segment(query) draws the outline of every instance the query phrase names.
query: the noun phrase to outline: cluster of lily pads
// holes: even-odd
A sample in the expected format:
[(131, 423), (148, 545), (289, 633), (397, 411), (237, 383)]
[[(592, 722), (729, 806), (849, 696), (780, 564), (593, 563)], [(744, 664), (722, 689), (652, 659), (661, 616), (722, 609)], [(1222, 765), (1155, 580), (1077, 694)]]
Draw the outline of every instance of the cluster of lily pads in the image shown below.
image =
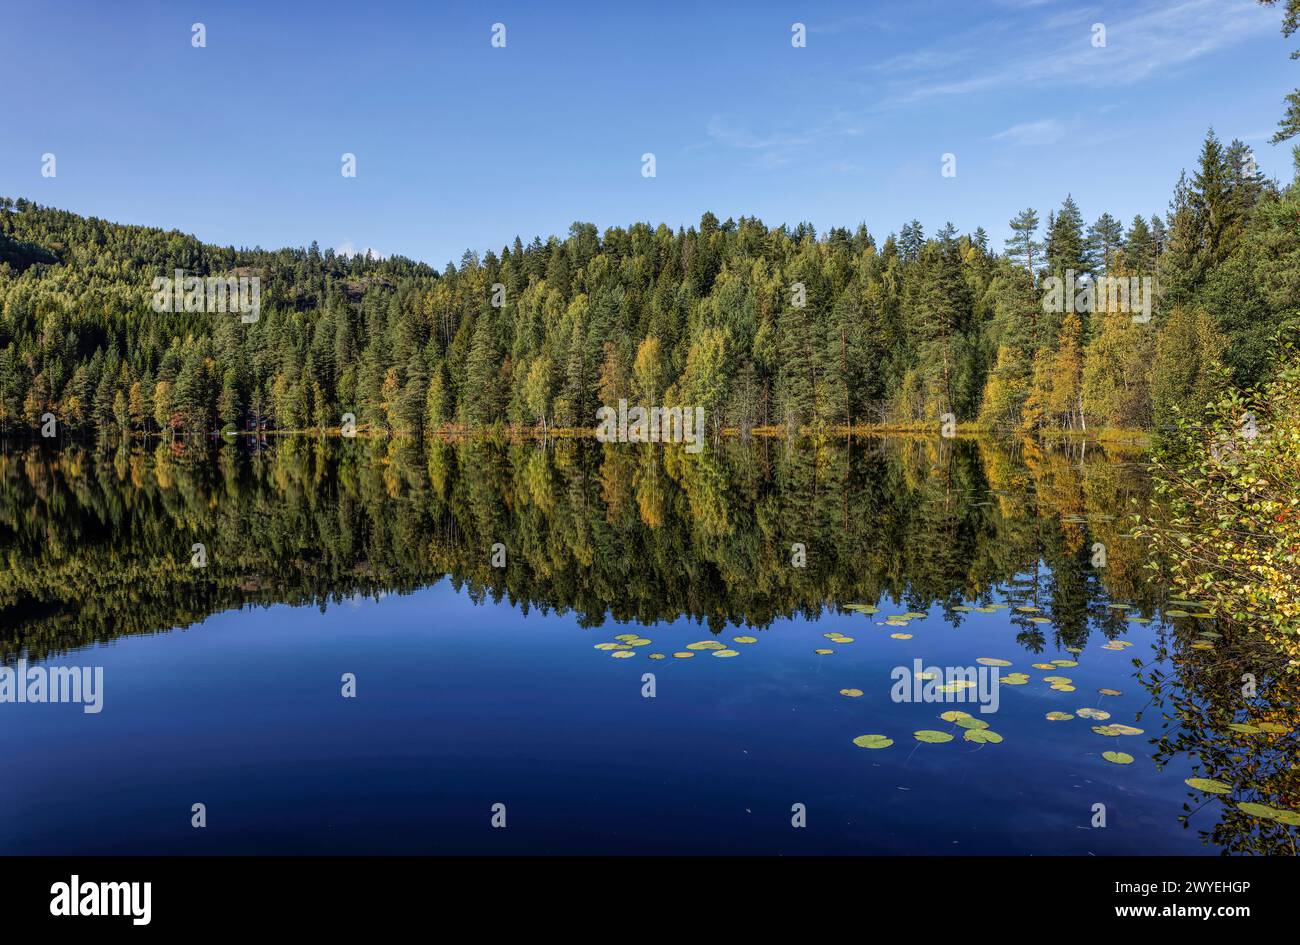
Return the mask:
[[(888, 615), (882, 620), (875, 621), (876, 626), (895, 628), (896, 632), (890, 634), (891, 638), (903, 640), (911, 639), (913, 635), (903, 631), (910, 627), (912, 621), (924, 619), (929, 616), (925, 612), (909, 611), (900, 614)], [(872, 616), (881, 614), (879, 608), (871, 604), (854, 603), (843, 605), (845, 609)], [(832, 651), (819, 650), (816, 652), (824, 654)], [(826, 634), (827, 638), (832, 638), (832, 634)]]
[[(609, 652), (611, 658), (624, 659), (636, 656), (636, 648), (650, 645), (653, 641), (633, 633), (617, 634), (611, 642), (604, 642), (593, 645), (595, 649)], [(727, 658), (739, 656), (741, 651), (729, 648), (726, 644), (716, 640), (705, 640), (687, 644), (684, 650), (670, 654), (677, 659), (688, 659), (694, 657), (697, 652), (710, 652), (714, 657)], [(753, 636), (742, 635), (733, 638), (733, 643), (742, 645), (755, 644), (759, 641)], [(647, 657), (652, 660), (660, 660), (668, 658), (668, 654), (660, 652), (650, 652)]]
[[(1000, 734), (990, 729), (989, 724), (961, 710), (950, 710), (941, 714), (940, 718), (964, 730), (963, 737), (965, 741), (980, 745), (1001, 743), (1004, 739)], [(913, 732), (913, 738), (920, 743), (938, 744), (954, 741), (955, 733), (932, 729), (923, 729)], [(895, 743), (887, 736), (879, 734), (867, 734), (853, 738), (853, 743), (859, 747), (869, 749), (883, 749), (891, 746)], [(857, 690), (841, 690), (844, 694), (861, 692)]]
[[(963, 735), (964, 740), (979, 744), (1000, 743), (1003, 739), (1000, 734), (990, 731), (987, 723), (959, 710), (951, 710), (939, 716), (966, 730)], [(1085, 706), (1072, 714), (1060, 711), (1049, 712), (1046, 716), (1047, 721), (1068, 721), (1078, 717), (1105, 723), (1110, 717), (1110, 712)], [(1143, 729), (1120, 723), (1092, 725), (1094, 733), (1109, 737), (1143, 734)], [(871, 749), (883, 749), (894, 745), (893, 739), (881, 734), (866, 734), (852, 739), (856, 746)], [(926, 743), (941, 743), (953, 740), (954, 735), (943, 731), (925, 729), (912, 733), (916, 741)], [(1055, 692), (1076, 692), (1072, 678), (1063, 675), (1052, 675), (1042, 677)], [(1061, 658), (1050, 661), (1032, 664), (1034, 669), (1055, 671), (1078, 666), (1077, 660)], [(1000, 674), (998, 683), (1009, 685), (1025, 685), (1031, 680), (1026, 672)], [(1102, 758), (1114, 764), (1125, 765), (1133, 763), (1133, 755), (1118, 751), (1102, 752)], [(946, 683), (936, 688), (944, 692), (955, 692), (975, 685), (972, 681), (963, 679)], [(989, 667), (1011, 667), (1011, 661), (993, 657), (978, 657), (975, 662)], [(840, 689), (840, 695), (853, 698), (863, 696), (862, 689)], [(1121, 691), (1102, 687), (1098, 691), (1101, 696), (1120, 696)], [(1132, 644), (1127, 641), (1113, 641), (1106, 647), (1121, 650)], [(934, 679), (937, 675), (927, 670), (915, 673), (919, 679)], [(991, 612), (1009, 605), (990, 607), (961, 609)], [(827, 639), (850, 639), (836, 633), (827, 633)], [(1069, 653), (1076, 655), (1083, 651), (1077, 647), (1066, 647)], [(1026, 606), (1015, 609), (1032, 613), (1036, 608)], [(850, 609), (863, 609), (863, 605), (850, 605)]]
[[(1300, 826), (1300, 812), (1277, 808), (1253, 802), (1238, 802), (1235, 806), (1243, 812), (1251, 816), (1280, 823), (1289, 826)], [(1225, 795), (1232, 792), (1233, 787), (1226, 782), (1215, 779), (1193, 777), (1185, 779), (1185, 783), (1196, 790), (1215, 795)]]

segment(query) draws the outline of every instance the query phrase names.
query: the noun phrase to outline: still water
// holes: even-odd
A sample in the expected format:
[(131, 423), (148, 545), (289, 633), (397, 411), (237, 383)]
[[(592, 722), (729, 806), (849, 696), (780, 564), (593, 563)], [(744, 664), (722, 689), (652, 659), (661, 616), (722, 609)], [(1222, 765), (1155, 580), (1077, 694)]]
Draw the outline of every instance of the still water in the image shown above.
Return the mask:
[[(1298, 828), (1242, 814), (1238, 801), (1296, 806), (1297, 760), (1295, 691), (1194, 602), (1170, 602), (1148, 569), (1146, 549), (1126, 536), (1150, 490), (1141, 455), (1085, 448), (899, 438), (829, 442), (721, 442), (694, 456), (675, 448), (578, 442), (409, 444), (298, 439), (210, 447), (195, 443), (52, 451), (11, 445), (0, 457), (0, 660), (51, 677), (56, 667), (102, 668), (99, 704), (0, 701), (0, 853), (727, 853), (992, 854), (1295, 853)], [(1192, 777), (1220, 780), (1230, 792), (1210, 794), (1184, 783)], [(977, 684), (936, 692), (952, 667)], [(1248, 699), (1239, 689), (1243, 669), (1257, 671), (1258, 691)], [(1266, 732), (1227, 728), (1265, 720)]]

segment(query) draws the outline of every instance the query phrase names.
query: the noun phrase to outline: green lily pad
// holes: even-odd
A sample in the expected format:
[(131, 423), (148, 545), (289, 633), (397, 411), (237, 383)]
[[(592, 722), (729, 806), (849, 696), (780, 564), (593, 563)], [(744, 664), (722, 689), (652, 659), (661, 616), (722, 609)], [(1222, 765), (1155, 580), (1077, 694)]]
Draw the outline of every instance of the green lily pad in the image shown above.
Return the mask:
[(854, 738), (853, 743), (859, 747), (870, 749), (882, 749), (890, 747), (893, 743), (893, 740), (883, 735), (877, 734), (866, 734)]
[(1300, 814), (1252, 802), (1240, 802), (1236, 806), (1245, 813), (1260, 818), (1278, 821), (1293, 825), (1300, 824)]
[(1003, 742), (1003, 738), (1000, 734), (988, 729), (970, 729), (965, 731), (963, 736), (964, 740), (972, 743), (981, 744), (992, 743), (994, 744)]
[(1046, 713), (1045, 719), (1053, 721), (1062, 721), (1071, 720), (1075, 717), (1068, 713), (1057, 711)]
[(1131, 764), (1134, 760), (1133, 756), (1123, 752), (1109, 751), (1102, 753), (1102, 757), (1111, 763), (1123, 765)]
[(743, 644), (755, 644), (759, 641), (756, 637), (750, 636), (738, 636), (732, 639), (734, 643)]
[(713, 656), (720, 658), (728, 658), (740, 655), (739, 651), (731, 649), (721, 649), (713, 652)]
[(1220, 780), (1193, 777), (1185, 779), (1185, 783), (1191, 787), (1206, 793), (1217, 794), (1227, 794), (1231, 792), (1233, 786)]
[(913, 733), (915, 740), (926, 743), (942, 743), (952, 741), (954, 736), (950, 733), (933, 730), (920, 730)]
[(855, 688), (846, 688), (839, 691), (842, 696), (854, 698), (860, 697), (864, 694), (862, 690)]
[(1012, 665), (1011, 661), (998, 658), (981, 657), (976, 659), (976, 662), (982, 665), (989, 666), (1003, 667)]
[(989, 728), (988, 723), (976, 718), (968, 717), (957, 719), (956, 724), (961, 727), (967, 729), (981, 730)]
[(969, 713), (959, 710), (950, 710), (942, 713), (940, 717), (945, 721), (952, 722), (956, 722), (960, 719), (971, 717)]

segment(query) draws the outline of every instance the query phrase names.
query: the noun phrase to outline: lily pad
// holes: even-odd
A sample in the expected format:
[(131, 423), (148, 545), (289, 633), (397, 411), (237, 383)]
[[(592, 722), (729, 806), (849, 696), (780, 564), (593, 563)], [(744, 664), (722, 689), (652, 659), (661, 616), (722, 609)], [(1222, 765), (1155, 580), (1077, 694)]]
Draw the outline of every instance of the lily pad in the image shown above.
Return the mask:
[(830, 649), (820, 648), (814, 650), (814, 653), (818, 655), (829, 655), (834, 653), (834, 650)]
[(706, 640), (692, 643), (687, 645), (685, 649), (692, 650), (720, 650), (726, 648), (724, 644), (715, 640)]
[(1071, 720), (1075, 717), (1068, 713), (1057, 711), (1046, 713), (1045, 719), (1053, 721), (1062, 721)]
[(867, 734), (858, 736), (853, 739), (853, 743), (859, 747), (870, 749), (882, 749), (890, 747), (893, 743), (893, 740), (883, 735), (877, 734)]
[(1103, 710), (1092, 708), (1081, 708), (1076, 710), (1076, 714), (1083, 718), (1092, 719), (1102, 721), (1106, 720), (1110, 718), (1110, 713)]
[(963, 718), (967, 718), (971, 717), (969, 713), (959, 710), (948, 710), (941, 714), (940, 718), (949, 722), (955, 722)]
[(652, 660), (661, 660), (666, 658), (666, 654), (657, 652), (648, 654), (648, 658)]
[(1124, 765), (1133, 763), (1134, 759), (1132, 755), (1122, 752), (1108, 751), (1101, 754), (1105, 760), (1115, 764)]
[(976, 662), (982, 665), (989, 666), (1003, 667), (1012, 665), (1011, 661), (998, 658), (981, 657), (976, 659)]
[(1232, 786), (1225, 782), (1215, 779), (1197, 778), (1196, 777), (1185, 779), (1185, 783), (1195, 789), (1212, 794), (1227, 794), (1231, 792)]
[(759, 641), (756, 637), (750, 636), (738, 636), (732, 639), (734, 643), (743, 644), (755, 644)]
[(1300, 825), (1300, 813), (1271, 807), (1266, 805), (1250, 802), (1240, 802), (1236, 806), (1245, 813), (1253, 816), (1276, 821), (1293, 826)]
[(1109, 688), (1100, 688), (1098, 690), (1099, 694), (1106, 696), (1118, 696), (1122, 695), (1121, 691)]
[(855, 698), (860, 697), (864, 694), (863, 690), (855, 688), (846, 688), (839, 691), (842, 696)]
[(977, 729), (965, 730), (963, 737), (966, 741), (979, 744), (993, 743), (994, 744), (1003, 742), (1003, 738), (1000, 734), (988, 729)]
[(728, 658), (740, 655), (738, 650), (730, 649), (721, 649), (713, 652), (713, 656), (720, 658)]
[(968, 716), (968, 717), (957, 719), (956, 724), (960, 727), (967, 729), (985, 729), (989, 728), (988, 723), (980, 719)]
[(954, 736), (950, 733), (933, 730), (920, 730), (913, 733), (915, 740), (926, 743), (943, 743), (952, 741)]
[(894, 633), (890, 635), (892, 639), (906, 640), (914, 638), (912, 634), (902, 633)]
[(675, 658), (681, 659), (685, 659), (694, 657), (695, 653), (687, 651), (679, 651), (672, 654)]
[(635, 652), (628, 650), (615, 650), (610, 653), (612, 658), (629, 658), (635, 656)]

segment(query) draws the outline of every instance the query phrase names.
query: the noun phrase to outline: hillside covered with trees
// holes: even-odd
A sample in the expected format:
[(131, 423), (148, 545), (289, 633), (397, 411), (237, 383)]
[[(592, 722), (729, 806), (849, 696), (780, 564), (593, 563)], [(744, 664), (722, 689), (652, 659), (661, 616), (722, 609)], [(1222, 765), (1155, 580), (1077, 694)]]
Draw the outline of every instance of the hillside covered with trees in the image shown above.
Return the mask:
[[(720, 221), (710, 212), (688, 230), (638, 223), (624, 229), (574, 223), (566, 237), (521, 241), (437, 269), (408, 259), (344, 256), (316, 247), (270, 251), (214, 247), (177, 232), (115, 224), (14, 199), (0, 199), (0, 433), (31, 434), (51, 412), (67, 432), (209, 433), (224, 426), (292, 430), (337, 428), (347, 412), (369, 431), (411, 436), (451, 428), (592, 427), (601, 404), (701, 405), (712, 428), (936, 425), (943, 414), (1001, 432), (1167, 427), (1180, 409), (1268, 380), (1275, 337), (1300, 314), (1300, 183), (1282, 187), (1261, 177), (1243, 143), (1223, 144), (1210, 132), (1192, 171), (1179, 180), (1167, 213), (1121, 222), (1105, 212), (1089, 224), (1071, 197), (1045, 216), (1026, 208), (1011, 221), (1013, 236), (999, 252), (981, 228), (962, 235), (950, 224), (928, 237), (915, 219), (879, 241), (863, 226), (817, 233), (810, 225), (770, 228), (754, 218)], [(151, 283), (180, 269), (188, 275), (256, 275), (261, 281), (260, 316), (250, 324), (233, 315), (153, 311)], [(1044, 310), (1045, 285), (1072, 270), (1081, 284), (1099, 277), (1152, 277), (1155, 295), (1150, 322), (1112, 305), (1081, 312)]]

